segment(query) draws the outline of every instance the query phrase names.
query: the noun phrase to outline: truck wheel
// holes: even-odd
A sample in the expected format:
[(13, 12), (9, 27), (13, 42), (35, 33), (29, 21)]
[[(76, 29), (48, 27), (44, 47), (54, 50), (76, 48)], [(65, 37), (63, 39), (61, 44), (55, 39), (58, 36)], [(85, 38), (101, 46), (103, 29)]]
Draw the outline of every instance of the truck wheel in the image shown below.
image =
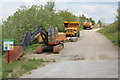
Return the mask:
[(75, 32), (74, 36), (75, 38), (77, 34)]

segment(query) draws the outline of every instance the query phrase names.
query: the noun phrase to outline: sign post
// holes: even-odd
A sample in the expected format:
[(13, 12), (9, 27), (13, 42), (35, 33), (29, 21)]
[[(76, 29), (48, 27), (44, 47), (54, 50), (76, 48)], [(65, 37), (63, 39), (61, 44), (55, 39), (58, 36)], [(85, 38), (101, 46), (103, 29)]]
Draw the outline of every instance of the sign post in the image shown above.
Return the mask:
[(4, 42), (4, 50), (8, 50), (7, 53), (7, 60), (9, 64), (10, 62), (10, 50), (13, 50), (13, 41), (15, 40), (11, 39), (5, 39)]
[(8, 58), (10, 58), (9, 51), (11, 50), (8, 50), (7, 55), (7, 59), (8, 63), (10, 63), (10, 59)]

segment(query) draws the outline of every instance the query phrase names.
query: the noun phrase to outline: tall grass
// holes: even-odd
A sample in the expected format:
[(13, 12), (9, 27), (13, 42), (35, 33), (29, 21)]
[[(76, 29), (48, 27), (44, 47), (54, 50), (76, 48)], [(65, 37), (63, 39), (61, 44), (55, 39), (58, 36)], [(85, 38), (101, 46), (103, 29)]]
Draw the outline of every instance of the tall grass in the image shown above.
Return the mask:
[(120, 31), (118, 29), (118, 21), (115, 21), (115, 22), (109, 25), (105, 28), (102, 28), (102, 29), (97, 32), (99, 32), (103, 33), (113, 44), (119, 46), (120, 48), (120, 42), (119, 44), (120, 38), (118, 35), (119, 32), (120, 34)]

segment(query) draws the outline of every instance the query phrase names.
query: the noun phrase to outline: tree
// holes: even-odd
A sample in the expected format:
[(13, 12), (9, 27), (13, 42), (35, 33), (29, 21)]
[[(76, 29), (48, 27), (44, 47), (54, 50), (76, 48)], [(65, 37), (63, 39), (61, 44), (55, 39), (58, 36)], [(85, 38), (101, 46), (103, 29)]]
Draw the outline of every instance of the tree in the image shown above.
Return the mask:
[(98, 20), (97, 24), (101, 25), (100, 26), (100, 27), (104, 24), (100, 21), (102, 20)]
[(51, 1), (49, 2), (47, 2), (47, 5), (46, 3), (44, 7), (46, 7), (44, 8), (52, 12), (53, 10), (54, 12), (55, 3)]
[(95, 22), (91, 17), (89, 19), (91, 23), (92, 21), (92, 26), (93, 24), (94, 26)]
[(80, 25), (83, 25), (85, 19), (86, 20), (87, 19), (84, 15), (83, 13), (82, 16), (79, 16), (79, 21)]
[(66, 21), (76, 21), (77, 17), (67, 10), (62, 11), (64, 10), (62, 10), (57, 13), (62, 17), (63, 17), (63, 20)]

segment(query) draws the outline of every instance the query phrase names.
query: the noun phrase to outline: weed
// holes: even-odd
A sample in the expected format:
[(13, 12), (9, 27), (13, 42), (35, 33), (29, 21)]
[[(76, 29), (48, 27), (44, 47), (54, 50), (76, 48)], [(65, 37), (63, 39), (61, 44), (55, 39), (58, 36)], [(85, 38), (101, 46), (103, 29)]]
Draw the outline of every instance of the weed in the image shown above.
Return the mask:
[(56, 60), (52, 58), (52, 61), (55, 62), (56, 62)]

